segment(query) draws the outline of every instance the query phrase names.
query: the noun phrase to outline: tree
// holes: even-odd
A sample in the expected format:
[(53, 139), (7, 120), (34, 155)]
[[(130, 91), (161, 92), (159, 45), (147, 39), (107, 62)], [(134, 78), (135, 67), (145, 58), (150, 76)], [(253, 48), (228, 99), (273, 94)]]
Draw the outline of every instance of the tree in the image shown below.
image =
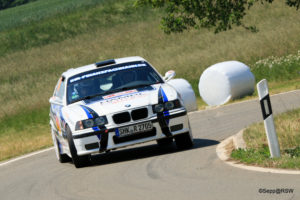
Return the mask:
[[(232, 28), (232, 25), (241, 26), (254, 32), (257, 31), (256, 26), (248, 26), (243, 23), (242, 20), (246, 14), (246, 11), (250, 9), (254, 4), (258, 2), (263, 3), (272, 3), (274, 0), (136, 0), (135, 3), (136, 6), (150, 5), (154, 8), (165, 8), (166, 14), (162, 19), (161, 22), (162, 27), (165, 33), (181, 32), (187, 29), (194, 28), (215, 28), (215, 34), (221, 31), (225, 31)], [(291, 7), (295, 7), (298, 11), (300, 4), (300, 0), (286, 0), (286, 4)]]

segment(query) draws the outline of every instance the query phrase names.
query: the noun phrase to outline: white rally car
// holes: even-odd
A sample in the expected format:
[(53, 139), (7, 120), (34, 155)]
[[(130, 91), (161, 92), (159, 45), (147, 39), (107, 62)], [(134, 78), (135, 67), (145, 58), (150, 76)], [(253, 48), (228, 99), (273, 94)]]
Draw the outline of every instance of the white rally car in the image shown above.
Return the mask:
[(74, 69), (71, 69), (63, 73), (57, 84), (53, 95), (50, 99), (50, 123), (52, 136), (57, 157), (60, 162), (68, 162), (71, 157), (75, 167), (81, 167), (87, 164), (92, 154), (104, 152), (135, 144), (156, 140), (159, 145), (164, 145), (172, 143), (174, 138), (177, 148), (187, 148), (192, 147), (193, 143), (192, 132), (190, 128), (187, 112), (192, 111), (196, 109), (195, 95), (188, 82), (183, 79), (176, 79), (170, 80), (175, 74), (174, 70), (167, 72), (164, 78), (145, 60), (140, 57), (128, 57), (112, 60), (108, 60)]

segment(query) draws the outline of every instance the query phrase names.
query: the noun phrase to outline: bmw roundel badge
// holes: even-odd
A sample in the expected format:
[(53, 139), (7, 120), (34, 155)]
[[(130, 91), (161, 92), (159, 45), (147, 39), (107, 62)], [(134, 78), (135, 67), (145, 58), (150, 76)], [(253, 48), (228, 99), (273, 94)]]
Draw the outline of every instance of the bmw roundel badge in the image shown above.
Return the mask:
[(130, 104), (126, 104), (125, 107), (131, 107), (131, 105)]

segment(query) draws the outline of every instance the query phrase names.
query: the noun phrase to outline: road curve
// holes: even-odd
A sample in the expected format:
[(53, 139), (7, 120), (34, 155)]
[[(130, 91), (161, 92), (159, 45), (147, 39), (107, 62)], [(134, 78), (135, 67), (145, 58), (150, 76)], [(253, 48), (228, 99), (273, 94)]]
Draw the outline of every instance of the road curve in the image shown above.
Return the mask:
[[(58, 163), (53, 150), (44, 152), (0, 167), (0, 200), (45, 200), (49, 199), (62, 200), (104, 199), (141, 200), (153, 199), (192, 200), (202, 199), (211, 200), (220, 199), (224, 200), (241, 199), (247, 200), (260, 199), (300, 199), (300, 176), (264, 173), (245, 170), (231, 167), (218, 159), (215, 149), (217, 144), (224, 139), (250, 124), (262, 120), (258, 101), (252, 100), (197, 112), (189, 114), (196, 146), (191, 150), (181, 151), (176, 150), (175, 146), (161, 149), (154, 143), (149, 143), (93, 157), (93, 165), (85, 168), (77, 169), (70, 163), (62, 164)], [(270, 97), (275, 114), (291, 109), (300, 107), (300, 91), (294, 91)], [(258, 189), (278, 189), (294, 189), (293, 193), (272, 194), (268, 193), (260, 193)]]

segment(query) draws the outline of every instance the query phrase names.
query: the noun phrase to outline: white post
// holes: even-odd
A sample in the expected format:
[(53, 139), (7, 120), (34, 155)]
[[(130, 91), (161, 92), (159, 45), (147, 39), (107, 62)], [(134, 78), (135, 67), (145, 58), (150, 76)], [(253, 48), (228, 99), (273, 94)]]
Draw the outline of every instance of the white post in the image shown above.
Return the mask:
[(280, 150), (277, 136), (276, 132), (272, 113), (272, 109), (270, 100), (268, 86), (267, 81), (268, 80), (264, 79), (257, 84), (257, 86), (262, 113), (264, 121), (265, 128), (269, 146), (270, 151), (271, 155), (271, 158), (278, 157), (280, 157)]

